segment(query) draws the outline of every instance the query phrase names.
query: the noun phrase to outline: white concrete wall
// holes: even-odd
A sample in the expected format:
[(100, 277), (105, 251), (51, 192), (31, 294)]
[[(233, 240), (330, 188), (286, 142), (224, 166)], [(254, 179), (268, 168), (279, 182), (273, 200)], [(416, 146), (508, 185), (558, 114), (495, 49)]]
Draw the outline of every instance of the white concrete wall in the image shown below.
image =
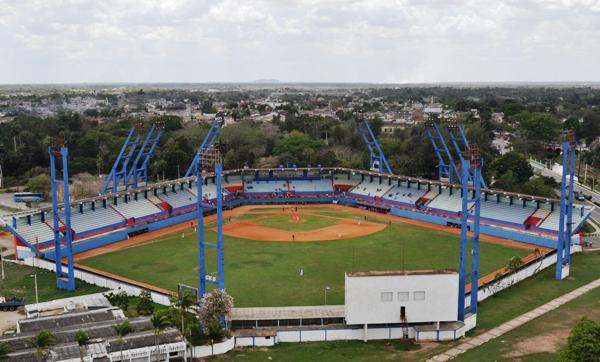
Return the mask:
[[(227, 353), (235, 347), (235, 338), (231, 338), (222, 342), (214, 344), (215, 345), (197, 346), (193, 347), (193, 354), (194, 358), (201, 358)], [(189, 352), (188, 350), (188, 356), (191, 356), (191, 347)]]
[[(350, 276), (346, 275), (345, 282), (345, 312), (347, 324), (372, 324), (395, 323), (401, 322), (401, 307), (405, 307), (406, 322), (412, 323), (446, 321), (453, 321), (457, 320), (458, 296), (458, 273), (442, 273), (434, 274)], [(425, 300), (415, 300), (415, 292), (425, 292)], [(383, 293), (391, 293), (392, 301), (386, 301), (382, 300)], [(399, 293), (408, 293), (408, 300), (400, 300)]]
[[(97, 275), (86, 271), (80, 270), (75, 268), (74, 273), (75, 278), (91, 284), (113, 290), (120, 290), (124, 291), (131, 296), (138, 296), (145, 289), (128, 283), (119, 281), (111, 278)], [(54, 271), (55, 267), (55, 263), (42, 259), (29, 258), (22, 260), (25, 265), (33, 266), (44, 269)], [(154, 302), (163, 305), (170, 305), (170, 301), (169, 296), (161, 293), (151, 291), (151, 296)], [(63, 265), (63, 272), (68, 272), (67, 267)]]
[(274, 336), (270, 338), (264, 337), (235, 337), (235, 347), (268, 347), (276, 345), (276, 337)]

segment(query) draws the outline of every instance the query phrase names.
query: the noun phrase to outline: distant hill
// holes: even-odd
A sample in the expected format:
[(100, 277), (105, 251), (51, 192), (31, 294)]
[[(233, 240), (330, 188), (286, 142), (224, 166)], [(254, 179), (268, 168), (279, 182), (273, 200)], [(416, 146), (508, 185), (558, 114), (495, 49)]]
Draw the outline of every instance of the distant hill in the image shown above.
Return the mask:
[(259, 83), (268, 84), (279, 83), (281, 82), (277, 79), (256, 79), (258, 80), (254, 80), (253, 83)]

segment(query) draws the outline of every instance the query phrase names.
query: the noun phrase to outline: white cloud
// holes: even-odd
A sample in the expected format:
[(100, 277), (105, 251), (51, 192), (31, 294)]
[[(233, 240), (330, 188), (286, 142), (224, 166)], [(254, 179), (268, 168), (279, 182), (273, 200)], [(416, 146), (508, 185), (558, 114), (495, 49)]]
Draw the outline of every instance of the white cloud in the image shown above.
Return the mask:
[(324, 81), (383, 82), (600, 80), (600, 41), (600, 0), (531, 1), (423, 0), (184, 0), (157, 1), (145, 0), (56, 0), (0, 0), (0, 83), (45, 82), (120, 82), (185, 81), (191, 82), (246, 81), (261, 78), (275, 78), (287, 81)]

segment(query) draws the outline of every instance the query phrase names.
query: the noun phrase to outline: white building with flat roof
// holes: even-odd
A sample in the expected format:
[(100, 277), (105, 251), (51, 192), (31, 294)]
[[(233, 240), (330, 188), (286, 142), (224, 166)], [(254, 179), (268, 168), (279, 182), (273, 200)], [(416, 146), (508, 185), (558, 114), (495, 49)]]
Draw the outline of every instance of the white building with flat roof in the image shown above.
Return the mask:
[(345, 273), (345, 315), (347, 324), (352, 325), (407, 323), (411, 324), (416, 323), (451, 322), (457, 321), (458, 303), (458, 287), (459, 277), (457, 272), (453, 270), (423, 270), (419, 271), (378, 271)]

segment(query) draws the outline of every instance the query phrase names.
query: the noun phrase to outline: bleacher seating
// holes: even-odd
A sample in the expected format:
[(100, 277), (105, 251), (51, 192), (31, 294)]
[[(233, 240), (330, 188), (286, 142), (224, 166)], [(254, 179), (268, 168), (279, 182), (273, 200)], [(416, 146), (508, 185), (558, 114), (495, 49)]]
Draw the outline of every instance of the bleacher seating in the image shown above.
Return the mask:
[[(462, 201), (459, 190), (455, 190), (451, 196), (448, 188), (442, 190), (442, 193), (436, 197), (426, 205), (428, 207), (450, 212), (458, 212), (462, 210)], [(469, 209), (473, 204), (473, 201), (469, 201), (468, 205)]]
[(174, 208), (178, 208), (191, 205), (196, 203), (196, 195), (190, 192), (188, 187), (184, 185), (184, 189), (177, 188), (175, 192), (169, 189), (167, 192), (167, 194), (159, 193), (157, 195), (159, 199), (167, 202)]
[(31, 225), (27, 224), (26, 218), (20, 218), (18, 222), (17, 229), (19, 233), (25, 240), (31, 244), (36, 244), (36, 241), (40, 243), (55, 239), (54, 238), (54, 231), (50, 226), (54, 219), (47, 217), (45, 222), (50, 222), (50, 224), (45, 223), (41, 221), (39, 215), (32, 216), (32, 217)]
[(381, 197), (386, 194), (387, 190), (393, 187), (385, 181), (380, 184), (378, 179), (374, 179), (372, 183), (367, 180), (360, 183), (350, 190), (351, 193), (357, 194), (370, 197)]
[[(537, 226), (544, 229), (554, 230), (558, 230), (560, 223), (560, 212), (557, 207), (541, 224)], [(573, 213), (573, 225), (578, 225), (582, 220), (581, 212), (581, 208), (574, 208)], [(566, 214), (565, 216), (565, 226), (566, 224)]]
[(344, 185), (355, 186), (361, 182), (363, 177), (359, 174), (352, 175), (351, 174), (349, 178), (347, 174), (334, 174), (333, 179), (333, 184), (336, 185)]
[(302, 193), (321, 193), (325, 192), (328, 193), (333, 192), (333, 187), (330, 179), (321, 179), (319, 180), (293, 180), (289, 181), (290, 186), (290, 190), (295, 192)]
[(510, 206), (509, 202), (503, 201), (498, 202), (495, 200), (489, 200), (481, 203), (481, 216), (487, 218), (501, 220), (518, 224), (524, 224), (526, 219), (535, 211), (535, 206), (531, 206), (523, 207), (521, 203), (514, 203)]
[[(455, 188), (451, 196), (448, 187), (444, 186), (440, 194), (437, 186), (432, 186), (430, 192), (425, 184), (419, 190), (416, 183), (411, 183), (410, 188), (404, 179), (399, 186), (397, 180), (384, 177), (380, 183), (380, 177), (374, 177), (372, 182), (369, 175), (338, 173), (319, 179), (300, 179), (302, 172), (293, 172), (290, 180), (281, 179), (281, 174), (277, 180), (264, 180), (269, 174), (262, 175), (260, 181), (255, 181), (247, 173), (243, 183), (240, 175), (229, 176), (228, 181), (223, 183), (223, 194), (232, 196), (242, 192), (249, 194), (281, 195), (289, 198), (288, 192), (297, 193), (299, 197), (309, 197), (301, 194), (321, 193), (328, 194), (338, 191), (338, 197), (344, 196), (359, 199), (357, 195), (371, 198), (370, 203), (383, 203), (387, 207), (393, 206), (392, 201), (413, 205), (417, 204), (418, 211), (456, 217), (462, 208), (461, 189)], [(185, 180), (175, 186), (175, 192), (171, 186), (160, 185), (156, 190), (156, 197), (151, 189), (146, 192), (148, 198), (144, 198), (144, 191), (139, 191), (137, 201), (131, 192), (128, 203), (120, 195), (115, 206), (111, 195), (107, 200), (107, 208), (102, 207), (102, 199), (97, 200), (93, 211), (89, 200), (72, 207), (72, 228), (76, 233), (80, 234), (110, 226), (132, 224), (131, 218), (140, 219), (162, 212), (166, 217), (171, 214), (163, 211), (194, 205), (196, 201), (196, 185), (193, 181), (190, 189), (189, 180)], [(482, 194), (481, 213), (485, 223), (506, 226), (503, 222), (524, 225), (526, 229), (536, 232), (535, 227), (557, 232), (559, 221), (558, 204), (552, 212), (549, 204), (541, 202), (539, 210), (531, 200), (524, 208), (521, 200), (515, 197), (512, 206), (506, 196), (502, 196), (499, 203), (494, 195), (489, 195), (486, 201)], [(27, 215), (17, 215), (16, 230), (28, 243), (35, 244), (36, 237), (41, 244), (53, 240), (52, 214), (46, 210), (44, 223), (39, 213), (31, 214), (31, 225), (27, 225)], [(203, 198), (212, 201), (216, 198), (216, 185), (209, 176), (207, 185), (203, 185)], [(591, 208), (587, 206), (583, 215), (579, 204), (574, 210), (573, 216), (574, 227), (578, 227), (583, 217), (589, 214)], [(473, 199), (468, 203), (469, 211), (473, 213)], [(227, 192), (229, 186), (236, 187), (235, 191)], [(340, 189), (335, 185), (345, 185)]]
[(426, 188), (419, 190), (415, 187), (410, 188), (404, 185), (396, 185), (387, 191), (383, 198), (388, 200), (400, 202), (404, 203), (413, 204), (421, 197), (425, 195), (428, 192)]
[(244, 185), (244, 191), (247, 193), (288, 193), (288, 185), (287, 181), (247, 181)]
[(116, 224), (124, 221), (123, 217), (110, 207), (103, 208), (101, 205), (97, 205), (94, 211), (88, 207), (81, 213), (77, 210), (72, 210), (71, 215), (71, 227), (77, 233), (81, 233), (107, 226)]
[(127, 219), (134, 218), (138, 219), (147, 216), (161, 212), (161, 211), (158, 207), (148, 200), (142, 197), (136, 201), (132, 199), (126, 203), (123, 199), (119, 199), (117, 206), (111, 204), (111, 206)]

